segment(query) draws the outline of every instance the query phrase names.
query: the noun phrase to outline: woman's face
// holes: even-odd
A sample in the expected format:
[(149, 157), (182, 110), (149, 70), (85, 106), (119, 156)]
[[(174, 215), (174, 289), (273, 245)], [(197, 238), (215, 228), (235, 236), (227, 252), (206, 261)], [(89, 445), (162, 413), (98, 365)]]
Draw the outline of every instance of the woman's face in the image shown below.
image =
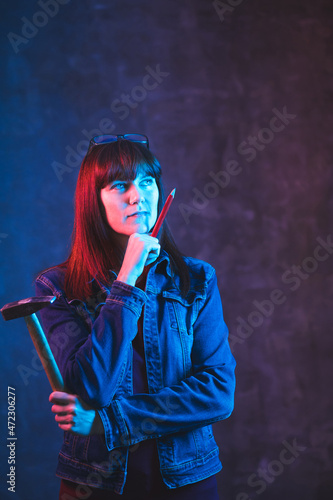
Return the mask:
[(101, 200), (105, 209), (108, 222), (111, 228), (119, 235), (119, 239), (123, 244), (127, 244), (128, 237), (134, 233), (148, 233), (152, 228), (156, 222), (159, 193), (155, 178), (148, 174), (142, 169), (138, 168), (136, 179), (129, 181), (116, 180), (101, 190)]

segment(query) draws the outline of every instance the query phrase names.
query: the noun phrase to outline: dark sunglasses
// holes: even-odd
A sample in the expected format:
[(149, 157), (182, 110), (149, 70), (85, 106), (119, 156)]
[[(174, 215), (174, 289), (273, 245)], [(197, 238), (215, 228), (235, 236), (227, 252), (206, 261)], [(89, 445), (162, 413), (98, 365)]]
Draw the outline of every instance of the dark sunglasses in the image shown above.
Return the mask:
[(121, 134), (117, 135), (101, 135), (93, 137), (90, 141), (89, 146), (88, 153), (93, 146), (115, 142), (122, 139), (124, 140), (128, 140), (132, 142), (139, 143), (145, 145), (149, 150), (149, 141), (147, 136), (142, 134)]

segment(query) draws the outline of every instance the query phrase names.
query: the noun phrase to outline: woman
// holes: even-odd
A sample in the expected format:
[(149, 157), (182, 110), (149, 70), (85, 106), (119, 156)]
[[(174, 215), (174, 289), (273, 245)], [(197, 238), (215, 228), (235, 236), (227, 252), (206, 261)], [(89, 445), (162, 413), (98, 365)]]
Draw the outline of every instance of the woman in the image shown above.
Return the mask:
[(158, 240), (150, 235), (164, 202), (160, 164), (150, 151), (147, 136), (126, 134), (121, 136), (102, 136), (92, 139), (89, 150), (82, 163), (77, 184), (75, 203), (75, 220), (71, 252), (66, 262), (43, 272), (36, 279), (36, 295), (55, 295), (58, 299), (41, 313), (42, 323), (63, 377), (67, 392), (51, 393), (52, 410), (60, 428), (64, 430), (64, 441), (59, 456), (57, 475), (62, 478), (59, 499), (78, 498), (103, 499), (119, 498), (130, 499), (201, 499), (204, 493), (209, 500), (218, 499), (215, 474), (222, 468), (210, 424), (230, 416), (233, 408), (235, 362), (229, 348), (215, 272), (209, 264), (180, 254), (164, 221)]

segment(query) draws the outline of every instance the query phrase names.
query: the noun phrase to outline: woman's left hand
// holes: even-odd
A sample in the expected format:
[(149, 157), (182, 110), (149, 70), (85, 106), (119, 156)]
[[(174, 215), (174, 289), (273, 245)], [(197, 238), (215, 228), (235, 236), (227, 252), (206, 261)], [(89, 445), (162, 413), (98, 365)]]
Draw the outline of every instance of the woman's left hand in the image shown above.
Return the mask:
[(95, 433), (101, 433), (103, 426), (97, 411), (87, 406), (78, 396), (64, 392), (56, 391), (50, 394), (49, 401), (54, 404), (51, 409), (54, 414), (55, 412), (55, 419), (61, 429), (65, 431), (70, 431), (85, 436)]

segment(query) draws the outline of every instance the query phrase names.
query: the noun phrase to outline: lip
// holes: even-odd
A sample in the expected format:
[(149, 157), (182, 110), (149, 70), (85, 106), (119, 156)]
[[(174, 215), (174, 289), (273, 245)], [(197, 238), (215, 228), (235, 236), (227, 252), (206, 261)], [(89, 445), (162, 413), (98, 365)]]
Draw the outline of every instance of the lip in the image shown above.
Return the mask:
[(146, 211), (137, 211), (127, 216), (128, 218), (130, 217), (137, 216), (146, 215), (149, 213)]

